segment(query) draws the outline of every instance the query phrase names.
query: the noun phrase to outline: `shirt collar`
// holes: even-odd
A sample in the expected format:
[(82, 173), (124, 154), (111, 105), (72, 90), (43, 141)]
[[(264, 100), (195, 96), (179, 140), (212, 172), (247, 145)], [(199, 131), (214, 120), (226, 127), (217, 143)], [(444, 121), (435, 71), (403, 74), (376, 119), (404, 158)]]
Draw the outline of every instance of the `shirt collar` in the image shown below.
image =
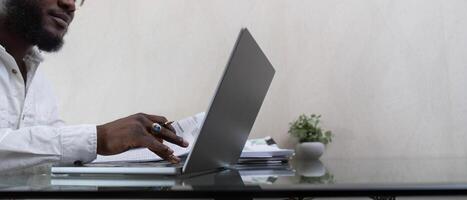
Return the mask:
[[(40, 63), (43, 62), (44, 59), (39, 49), (35, 46), (34, 45), (27, 53), (23, 60), (25, 63), (27, 70), (27, 78), (28, 82), (30, 82), (34, 76), (38, 68)], [(0, 58), (4, 58), (4, 60), (8, 62), (6, 64), (10, 66), (10, 68), (19, 70), (19, 69), (14, 59), (6, 50), (1, 44), (0, 47)]]
[[(42, 55), (40, 50), (35, 46), (28, 51), (26, 55), (23, 59), (23, 61), (28, 62), (32, 62), (37, 65), (41, 63), (44, 59)], [(7, 54), (10, 56), (11, 56), (1, 44), (0, 45), (0, 50), (2, 54)]]
[(35, 75), (38, 68), (40, 64), (44, 60), (39, 49), (35, 46), (32, 48), (31, 48), (23, 59), (27, 68), (27, 80), (28, 82), (26, 87), (28, 88), (32, 80)]
[(41, 51), (35, 46), (29, 50), (26, 55), (23, 59), (26, 62), (32, 62), (36, 65), (40, 64), (44, 59), (42, 55), (41, 56)]

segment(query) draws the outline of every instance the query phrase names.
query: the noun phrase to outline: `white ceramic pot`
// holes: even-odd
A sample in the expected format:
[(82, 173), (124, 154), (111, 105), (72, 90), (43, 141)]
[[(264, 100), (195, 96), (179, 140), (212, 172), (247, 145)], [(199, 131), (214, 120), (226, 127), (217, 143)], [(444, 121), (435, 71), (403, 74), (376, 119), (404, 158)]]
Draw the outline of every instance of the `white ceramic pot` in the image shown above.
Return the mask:
[(296, 149), (296, 154), (297, 158), (305, 160), (316, 160), (320, 158), (323, 154), (325, 149), (325, 145), (323, 143), (317, 142), (303, 142), (305, 143), (301, 143), (297, 144)]

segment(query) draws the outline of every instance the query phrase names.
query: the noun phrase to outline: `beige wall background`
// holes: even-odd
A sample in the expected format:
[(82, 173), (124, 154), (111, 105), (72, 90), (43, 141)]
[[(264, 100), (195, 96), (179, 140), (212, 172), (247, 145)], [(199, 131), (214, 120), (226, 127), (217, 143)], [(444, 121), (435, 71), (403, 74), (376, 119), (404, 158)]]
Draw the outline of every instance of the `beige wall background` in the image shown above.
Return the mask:
[(144, 112), (164, 115), (172, 119), (179, 119), (205, 110), (226, 63), (240, 29), (247, 26), (277, 69), (277, 74), (253, 129), (251, 137), (273, 136), (283, 147), (293, 147), (295, 141), (287, 134), (288, 124), (302, 113), (318, 113), (323, 115), (323, 126), (334, 131), (335, 140), (328, 148), (325, 156), (329, 158), (386, 157), (410, 157), (467, 156), (467, 128), (467, 1), (459, 0), (320, 0), (124, 0), (88, 0), (78, 13), (61, 52), (49, 55), (41, 69), (51, 80), (60, 99), (62, 117), (71, 124), (88, 123), (103, 123), (138, 112)]

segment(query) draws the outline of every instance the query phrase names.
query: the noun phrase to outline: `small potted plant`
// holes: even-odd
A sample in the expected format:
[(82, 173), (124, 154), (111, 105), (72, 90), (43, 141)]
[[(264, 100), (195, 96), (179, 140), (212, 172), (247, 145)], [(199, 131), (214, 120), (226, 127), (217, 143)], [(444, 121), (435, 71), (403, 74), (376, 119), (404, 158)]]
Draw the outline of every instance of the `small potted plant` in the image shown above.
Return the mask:
[(296, 154), (298, 158), (305, 159), (319, 159), (323, 153), (326, 145), (332, 142), (333, 135), (331, 131), (324, 131), (320, 126), (320, 121), (321, 115), (317, 115), (313, 114), (309, 116), (302, 114), (296, 121), (291, 123), (290, 126), (289, 133), (294, 137), (298, 138), (299, 142), (296, 148)]

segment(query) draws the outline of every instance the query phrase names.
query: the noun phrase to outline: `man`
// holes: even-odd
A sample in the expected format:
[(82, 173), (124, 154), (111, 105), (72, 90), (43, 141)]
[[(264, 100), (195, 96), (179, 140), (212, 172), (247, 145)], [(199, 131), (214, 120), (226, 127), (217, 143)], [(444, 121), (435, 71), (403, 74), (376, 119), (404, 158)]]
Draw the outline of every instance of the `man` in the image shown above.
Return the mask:
[(102, 125), (88, 125), (66, 126), (58, 117), (56, 102), (51, 92), (50, 87), (42, 75), (36, 71), (42, 59), (39, 50), (47, 52), (59, 51), (63, 44), (63, 39), (74, 16), (75, 11), (80, 2), (73, 0), (0, 0), (3, 7), (0, 12), (0, 170), (22, 168), (47, 163), (54, 163), (71, 164), (79, 162), (90, 162), (95, 159), (97, 154), (104, 155), (111, 155), (121, 153), (130, 149), (144, 147), (149, 149), (161, 157), (173, 163), (177, 163), (181, 160), (173, 155), (173, 151), (161, 142), (165, 140), (183, 147), (187, 147), (188, 143), (173, 132), (173, 128), (169, 125), (163, 126), (168, 120), (164, 117), (140, 113)]

